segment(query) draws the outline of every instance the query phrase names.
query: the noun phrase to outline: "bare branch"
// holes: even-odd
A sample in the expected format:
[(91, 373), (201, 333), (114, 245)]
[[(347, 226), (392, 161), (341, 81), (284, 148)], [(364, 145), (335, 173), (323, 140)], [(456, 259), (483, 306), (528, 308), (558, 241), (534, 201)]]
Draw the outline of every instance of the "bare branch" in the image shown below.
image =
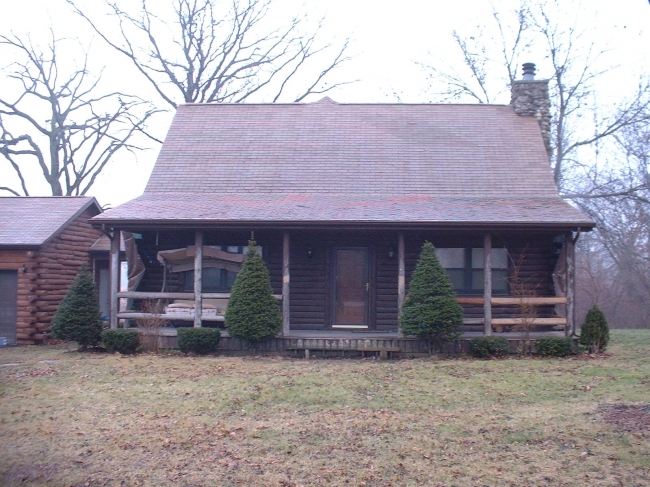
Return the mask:
[[(295, 92), (300, 89), (298, 80), (315, 72), (306, 88), (293, 95), (294, 100), (302, 100), (310, 94), (324, 93), (347, 82), (324, 83), (336, 69), (347, 60), (348, 41), (337, 49), (331, 44), (317, 46), (317, 30), (309, 36), (304, 33), (305, 19), (296, 17), (284, 27), (272, 30), (265, 23), (272, 4), (271, 0), (232, 0), (227, 11), (218, 0), (174, 0), (172, 4), (174, 20), (170, 25), (163, 21), (163, 16), (155, 13), (164, 7), (143, 0), (135, 14), (123, 9), (114, 1), (105, 0), (117, 24), (118, 34), (113, 36), (106, 25), (88, 15), (78, 6), (79, 0), (66, 0), (73, 9), (108, 45), (127, 58), (153, 87), (165, 102), (174, 108), (180, 103), (244, 102), (254, 97), (276, 101), (283, 97), (292, 96), (288, 91), (290, 85)], [(318, 57), (327, 68), (316, 70), (313, 62)], [(333, 50), (333, 55), (328, 62), (326, 56)]]
[[(14, 101), (0, 95), (0, 153), (10, 165), (20, 185), (23, 194), (28, 195), (27, 177), (40, 173), (49, 186), (52, 195), (85, 195), (101, 172), (117, 152), (123, 150), (133, 151), (140, 148), (131, 141), (136, 134), (146, 134), (146, 121), (157, 112), (141, 99), (117, 92), (99, 93), (99, 77), (90, 80), (87, 67), (88, 55), (84, 53), (81, 66), (69, 72), (62, 71), (58, 63), (57, 50), (60, 42), (52, 32), (51, 41), (44, 53), (17, 37), (0, 36), (0, 47), (17, 52), (21, 60), (13, 63), (8, 76), (22, 88)], [(20, 135), (12, 136), (7, 124), (20, 131)], [(2, 187), (14, 195), (21, 193), (16, 188)]]

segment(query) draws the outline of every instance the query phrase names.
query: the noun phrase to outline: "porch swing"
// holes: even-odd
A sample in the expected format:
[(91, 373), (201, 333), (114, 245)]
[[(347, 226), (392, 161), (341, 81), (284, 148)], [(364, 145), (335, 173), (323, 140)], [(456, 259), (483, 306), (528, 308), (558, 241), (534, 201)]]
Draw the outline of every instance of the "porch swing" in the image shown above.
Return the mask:
[[(194, 245), (189, 247), (157, 252), (157, 259), (163, 266), (163, 277), (162, 292), (166, 292), (169, 273), (180, 273), (193, 271), (196, 251)], [(236, 273), (240, 272), (245, 258), (244, 254), (234, 253), (223, 251), (220, 247), (210, 246), (203, 246), (202, 269), (221, 269)], [(209, 321), (223, 321), (229, 298), (229, 293), (203, 293), (202, 306), (202, 319)], [(165, 314), (181, 318), (194, 316), (194, 300), (177, 299), (165, 306)]]

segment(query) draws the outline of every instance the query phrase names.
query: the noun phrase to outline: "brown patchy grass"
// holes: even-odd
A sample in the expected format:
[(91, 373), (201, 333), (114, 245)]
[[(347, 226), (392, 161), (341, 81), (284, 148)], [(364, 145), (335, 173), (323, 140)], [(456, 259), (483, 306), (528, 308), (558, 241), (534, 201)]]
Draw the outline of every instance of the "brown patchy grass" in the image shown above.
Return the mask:
[(645, 428), (621, 428), (616, 421), (607, 421), (603, 411), (624, 410), (645, 411), (645, 407), (627, 408), (615, 405), (650, 403), (650, 330), (615, 331), (608, 356), (561, 359), (512, 359), (488, 361), (422, 359), (378, 362), (369, 360), (306, 360), (275, 357), (184, 357), (169, 355), (122, 356), (75, 352), (74, 344), (0, 349), (0, 365), (0, 377), (0, 485), (50, 485), (313, 486), (323, 485), (348, 486), (641, 486), (650, 485), (650, 432)]

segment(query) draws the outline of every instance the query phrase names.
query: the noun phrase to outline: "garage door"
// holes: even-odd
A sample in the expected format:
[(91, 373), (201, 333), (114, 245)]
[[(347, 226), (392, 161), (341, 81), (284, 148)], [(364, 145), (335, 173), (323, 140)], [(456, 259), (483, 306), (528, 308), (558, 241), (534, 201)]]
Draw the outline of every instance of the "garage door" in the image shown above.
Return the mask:
[(17, 271), (0, 270), (0, 337), (5, 337), (8, 344), (16, 344), (17, 316)]

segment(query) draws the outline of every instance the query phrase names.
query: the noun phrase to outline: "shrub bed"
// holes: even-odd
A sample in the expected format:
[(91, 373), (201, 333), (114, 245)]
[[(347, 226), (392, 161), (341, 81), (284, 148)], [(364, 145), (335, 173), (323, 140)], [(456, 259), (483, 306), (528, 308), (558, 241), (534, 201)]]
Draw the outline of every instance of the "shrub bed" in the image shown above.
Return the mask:
[(535, 343), (534, 350), (537, 355), (549, 357), (564, 357), (572, 354), (572, 346), (571, 339), (567, 337), (544, 337), (538, 339)]
[(217, 352), (221, 336), (219, 329), (209, 328), (180, 328), (178, 331), (178, 348), (183, 352), (191, 352), (201, 355)]
[(141, 339), (140, 332), (134, 329), (109, 329), (102, 332), (101, 337), (103, 343), (108, 352), (112, 353), (116, 351), (123, 354), (132, 354), (138, 352), (141, 348)]
[(480, 338), (475, 338), (470, 341), (470, 355), (477, 358), (500, 357), (508, 355), (510, 351), (509, 341), (502, 337), (478, 337)]

